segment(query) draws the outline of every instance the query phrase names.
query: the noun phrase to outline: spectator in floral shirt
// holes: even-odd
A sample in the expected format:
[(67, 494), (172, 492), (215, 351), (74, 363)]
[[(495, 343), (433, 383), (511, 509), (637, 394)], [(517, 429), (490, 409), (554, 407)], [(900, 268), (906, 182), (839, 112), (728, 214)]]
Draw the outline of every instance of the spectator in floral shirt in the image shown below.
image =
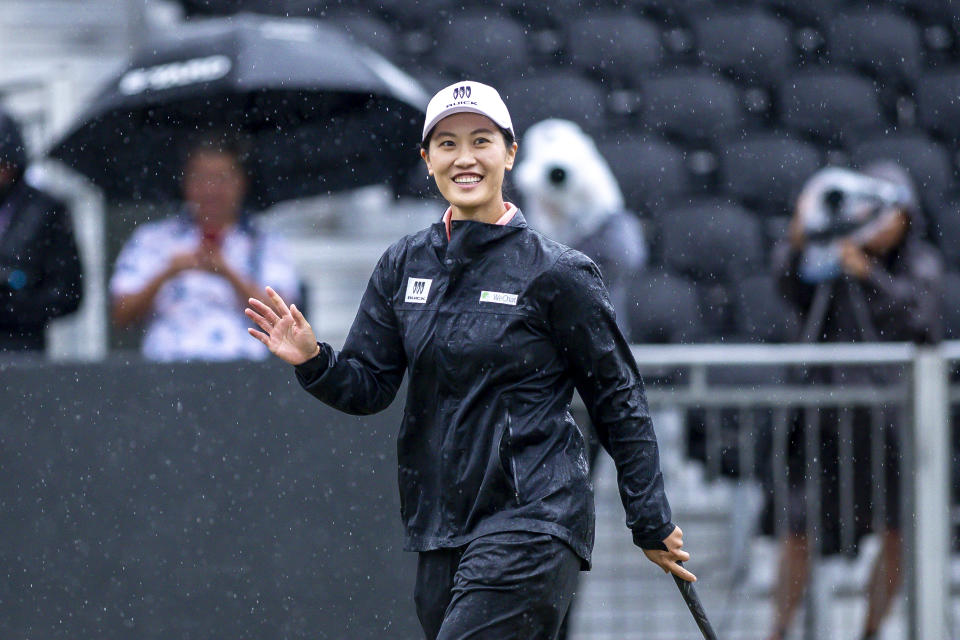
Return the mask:
[(263, 346), (249, 339), (243, 308), (249, 298), (261, 296), (265, 282), (295, 297), (300, 286), (288, 252), (278, 238), (257, 228), (243, 209), (247, 180), (238, 146), (212, 136), (197, 143), (185, 157), (183, 179), (184, 207), (178, 216), (139, 226), (121, 251), (110, 284), (113, 323), (121, 327), (143, 322), (147, 327), (141, 350), (146, 358), (159, 361), (261, 359), (269, 353)]

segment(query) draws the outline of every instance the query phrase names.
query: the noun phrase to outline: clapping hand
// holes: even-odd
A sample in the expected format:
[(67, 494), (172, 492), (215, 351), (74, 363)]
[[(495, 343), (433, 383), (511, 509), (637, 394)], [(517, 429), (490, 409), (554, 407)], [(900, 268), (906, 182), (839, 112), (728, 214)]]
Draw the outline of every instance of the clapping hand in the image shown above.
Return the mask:
[(271, 352), (289, 364), (298, 365), (318, 355), (319, 349), (315, 335), (310, 325), (294, 304), (288, 307), (281, 297), (270, 287), (266, 287), (267, 304), (255, 298), (248, 299), (249, 307), (244, 310), (246, 315), (264, 331), (248, 328), (250, 335), (266, 345)]
[(177, 275), (186, 270), (197, 269), (201, 267), (196, 252), (183, 252), (175, 254), (171, 257), (166, 271), (167, 277), (172, 277)]
[(214, 244), (204, 242), (197, 248), (196, 255), (197, 267), (214, 274), (223, 275), (230, 269), (223, 256), (220, 247)]

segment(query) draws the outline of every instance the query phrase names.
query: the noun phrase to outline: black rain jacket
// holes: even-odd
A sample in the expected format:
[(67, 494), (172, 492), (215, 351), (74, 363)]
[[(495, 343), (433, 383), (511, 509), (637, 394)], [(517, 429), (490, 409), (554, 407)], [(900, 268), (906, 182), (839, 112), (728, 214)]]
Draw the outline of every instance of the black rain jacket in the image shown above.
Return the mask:
[(0, 352), (40, 351), (44, 348), (45, 330), (49, 320), (74, 312), (79, 307), (82, 295), (81, 264), (70, 218), (63, 204), (48, 195), (29, 186), (24, 176), (27, 160), (26, 149), (19, 128), (10, 116), (0, 111), (0, 162), (9, 163), (17, 169), (14, 181), (0, 189)]
[(583, 438), (568, 409), (575, 386), (584, 400), (601, 443), (616, 462), (621, 496), (635, 544), (648, 549), (664, 549), (662, 541), (674, 528), (659, 465), (658, 447), (637, 365), (619, 329), (598, 269), (587, 257), (528, 228), (520, 212), (505, 226), (453, 220), (449, 244), (443, 221), (399, 241), (385, 252), (373, 273), (342, 352), (322, 343), (319, 356), (295, 368), (302, 387), (324, 402), (350, 414), (369, 414), (385, 409), (393, 399), (406, 370), (410, 375), (405, 410), (398, 441), (399, 485), (407, 551), (423, 551), (460, 546), (489, 533), (517, 530), (551, 534), (569, 544), (588, 568), (594, 537), (594, 507)]

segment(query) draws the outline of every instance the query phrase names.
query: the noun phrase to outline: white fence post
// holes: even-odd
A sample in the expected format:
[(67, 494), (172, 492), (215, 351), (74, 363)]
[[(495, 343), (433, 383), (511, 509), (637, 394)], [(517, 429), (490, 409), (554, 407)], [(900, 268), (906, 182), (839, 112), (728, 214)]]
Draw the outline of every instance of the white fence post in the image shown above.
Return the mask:
[(942, 353), (933, 347), (918, 350), (914, 364), (913, 415), (913, 487), (915, 509), (913, 526), (907, 528), (913, 533), (908, 545), (913, 572), (908, 595), (915, 618), (911, 634), (915, 640), (949, 640), (948, 630), (950, 587), (949, 575), (950, 557), (950, 500), (950, 456), (948, 384), (948, 369)]

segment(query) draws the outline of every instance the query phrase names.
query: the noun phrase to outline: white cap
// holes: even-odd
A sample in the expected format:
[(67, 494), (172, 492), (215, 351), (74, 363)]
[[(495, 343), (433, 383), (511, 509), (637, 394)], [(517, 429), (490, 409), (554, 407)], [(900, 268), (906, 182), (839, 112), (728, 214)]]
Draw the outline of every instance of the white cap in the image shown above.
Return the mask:
[(425, 122), (421, 141), (425, 140), (428, 134), (440, 120), (455, 113), (470, 112), (481, 114), (489, 118), (495, 123), (516, 137), (508, 110), (495, 88), (475, 81), (461, 81), (448, 86), (434, 95), (427, 106)]

